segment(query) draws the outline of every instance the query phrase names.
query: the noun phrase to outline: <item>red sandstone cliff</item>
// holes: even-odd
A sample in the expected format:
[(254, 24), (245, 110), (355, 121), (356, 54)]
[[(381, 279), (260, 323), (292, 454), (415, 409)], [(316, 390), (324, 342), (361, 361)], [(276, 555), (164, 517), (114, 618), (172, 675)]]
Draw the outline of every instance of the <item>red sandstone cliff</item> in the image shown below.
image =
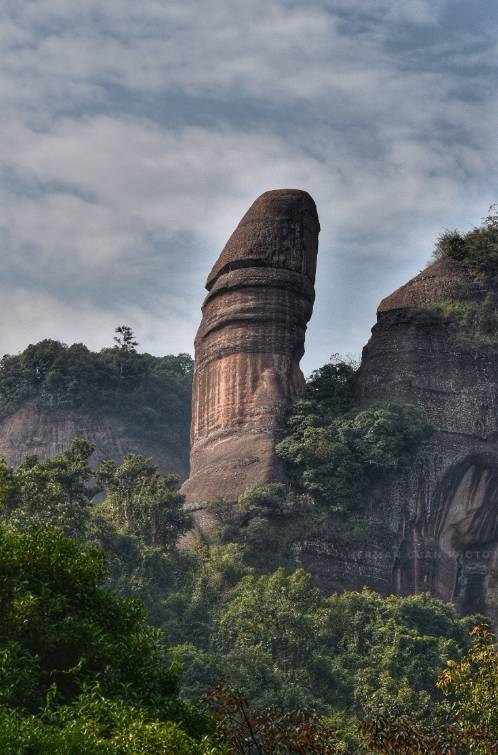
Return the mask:
[(182, 480), (188, 475), (188, 444), (152, 441), (139, 431), (134, 432), (119, 419), (110, 415), (100, 415), (96, 413), (79, 413), (72, 409), (47, 411), (39, 408), (32, 402), (27, 402), (12, 414), (0, 420), (0, 457), (4, 457), (8, 464), (15, 465), (26, 455), (35, 454), (44, 459), (62, 452), (68, 447), (74, 437), (82, 437), (95, 444), (96, 450), (92, 460), (92, 465), (97, 466), (101, 460), (111, 458), (119, 461), (128, 453), (139, 453), (151, 457), (158, 465), (161, 471), (177, 473)]
[[(203, 305), (203, 317), (196, 337), (191, 432), (191, 474), (183, 488), (189, 506), (196, 508), (207, 501), (218, 498), (235, 498), (250, 484), (282, 479), (283, 470), (274, 450), (283, 428), (283, 414), (288, 402), (302, 390), (304, 381), (299, 365), (303, 353), (306, 325), (312, 313), (319, 225), (315, 204), (307, 192), (286, 189), (267, 192), (255, 201), (230, 238), (207, 279), (208, 294)], [(198, 522), (206, 527), (206, 516), (198, 512)]]

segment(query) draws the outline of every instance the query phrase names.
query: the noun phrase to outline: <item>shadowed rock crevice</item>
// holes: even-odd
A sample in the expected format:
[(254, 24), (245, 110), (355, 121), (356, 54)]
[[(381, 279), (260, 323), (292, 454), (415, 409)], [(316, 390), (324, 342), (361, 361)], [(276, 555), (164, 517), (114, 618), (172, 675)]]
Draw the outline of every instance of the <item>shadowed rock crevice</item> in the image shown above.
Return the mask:
[(479, 611), (490, 615), (496, 596), (496, 562), (498, 551), (498, 471), (495, 458), (470, 456), (447, 472), (436, 495), (437, 501), (434, 532), (436, 551), (432, 591), (442, 599), (455, 602), (464, 613)]

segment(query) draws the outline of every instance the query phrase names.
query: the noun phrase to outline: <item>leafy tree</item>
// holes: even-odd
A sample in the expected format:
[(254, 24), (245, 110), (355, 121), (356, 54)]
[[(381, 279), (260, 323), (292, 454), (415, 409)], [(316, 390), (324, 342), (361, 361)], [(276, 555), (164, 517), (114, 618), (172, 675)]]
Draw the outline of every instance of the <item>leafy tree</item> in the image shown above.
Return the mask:
[(211, 539), (222, 544), (237, 543), (242, 549), (244, 563), (248, 568), (263, 572), (275, 570), (280, 565), (295, 569), (296, 563), (291, 551), (291, 544), (297, 538), (302, 537), (315, 526), (321, 527), (321, 514), (311, 496), (290, 490), (287, 485), (280, 483), (269, 483), (262, 485), (250, 485), (235, 503), (217, 500), (210, 503), (210, 511), (219, 524)]
[(192, 525), (191, 517), (183, 508), (183, 497), (178, 491), (178, 478), (174, 475), (161, 475), (152, 460), (143, 456), (130, 454), (119, 465), (113, 461), (107, 461), (102, 464), (98, 473), (98, 479), (104, 485), (107, 495), (107, 504), (117, 525), (141, 538), (145, 544), (172, 547), (181, 535), (185, 533)]
[(116, 327), (115, 332), (117, 334), (114, 339), (117, 349), (126, 353), (136, 353), (136, 347), (139, 345), (135, 338), (134, 334), (130, 326), (123, 325)]
[(308, 408), (319, 409), (320, 413), (330, 418), (343, 414), (351, 410), (353, 406), (354, 379), (358, 367), (357, 363), (351, 360), (347, 361), (341, 359), (338, 354), (333, 354), (328, 363), (313, 371), (307, 380), (304, 401)]
[(314, 413), (304, 416), (299, 412), (289, 420), (290, 434), (277, 445), (277, 452), (287, 464), (294, 484), (334, 511), (342, 512), (361, 507), (368, 489), (376, 476), (397, 470), (401, 464), (407, 460), (430, 433), (429, 427), (416, 407), (388, 402), (378, 402), (366, 408), (329, 421)]
[(0, 467), (0, 501), (3, 511), (3, 516), (12, 524), (22, 529), (38, 524), (51, 525), (60, 527), (68, 534), (83, 537), (88, 523), (90, 501), (93, 491), (87, 486), (93, 475), (89, 465), (89, 460), (94, 450), (94, 446), (83, 439), (74, 439), (68, 449), (62, 453), (46, 460), (39, 460), (36, 455), (26, 456), (16, 469), (8, 469), (3, 461)]
[(135, 433), (187, 448), (190, 419), (192, 360), (187, 354), (159, 357), (137, 353), (135, 340), (131, 331), (120, 336), (120, 345), (94, 353), (82, 344), (67, 345), (49, 339), (28, 347), (18, 355), (5, 355), (0, 361), (0, 416), (7, 416), (28, 400), (48, 412), (71, 409), (81, 412), (93, 412), (118, 418)]
[[(23, 751), (28, 743), (39, 748), (32, 751), (91, 752), (172, 752), (173, 743), (178, 743), (178, 752), (195, 753), (219, 751), (200, 744), (200, 739), (209, 727), (208, 719), (178, 697), (177, 673), (168, 660), (168, 649), (161, 631), (146, 624), (144, 610), (138, 601), (118, 597), (101, 587), (106, 575), (106, 560), (101, 548), (83, 548), (54, 528), (37, 527), (22, 533), (0, 526), (0, 719), (2, 723), (0, 740), (18, 748), (4, 751)], [(66, 734), (68, 743), (66, 750), (62, 746)]]
[[(184, 581), (184, 587), (188, 592), (188, 604), (182, 618), (183, 632), (183, 640), (205, 649), (212, 649), (212, 633), (215, 619), (221, 607), (229, 598), (232, 589), (248, 571), (243, 559), (243, 550), (238, 543), (230, 543), (226, 545), (215, 544), (209, 545), (200, 538), (196, 543), (191, 572)], [(190, 680), (195, 685), (195, 681), (190, 673)]]
[(6, 708), (0, 708), (0, 751), (4, 753), (58, 753), (68, 755), (228, 755), (228, 748), (221, 744), (214, 743), (212, 736), (207, 735), (197, 738), (188, 733), (180, 723), (162, 719), (143, 707), (131, 706), (120, 700), (111, 700), (104, 697), (97, 686), (84, 693), (73, 704), (59, 707), (55, 710), (49, 705), (38, 715), (29, 715)]
[(195, 698), (217, 678), (237, 689), (258, 711), (270, 707), (285, 711), (301, 708), (316, 710), (327, 722), (327, 729), (337, 732), (333, 744), (357, 753), (365, 744), (359, 729), (359, 721), (366, 716), (377, 717), (395, 712), (398, 717), (407, 716), (414, 722), (433, 719), (443, 694), (435, 687), (435, 679), (448, 659), (459, 659), (466, 645), (469, 620), (458, 619), (454, 608), (428, 595), (386, 598), (367, 590), (326, 597), (312, 584), (311, 576), (300, 570), (287, 576), (281, 568), (271, 575), (247, 575), (230, 587), (226, 583), (218, 590), (218, 599), (208, 613), (207, 643), (202, 648), (183, 645), (175, 649), (183, 661), (183, 690)]
[(462, 235), (456, 230), (449, 230), (440, 235), (436, 243), (434, 254), (436, 259), (451, 258), (459, 262), (472, 279), (493, 282), (498, 282), (498, 213), (496, 205), (491, 205), (486, 216), (482, 220), (481, 225)]
[[(185, 587), (194, 568), (195, 558), (188, 552), (178, 551), (176, 541), (190, 525), (190, 517), (182, 508), (183, 499), (177, 489), (177, 478), (171, 475), (161, 475), (151, 461), (143, 457), (130, 455), (121, 465), (105, 461), (97, 472), (91, 470), (88, 463), (94, 447), (83, 440), (75, 439), (69, 449), (51, 459), (39, 460), (35, 457), (26, 457), (16, 470), (0, 461), (0, 519), (24, 531), (35, 525), (54, 525), (86, 545), (100, 545), (105, 549), (108, 559), (108, 585), (121, 595), (139, 598), (144, 602), (151, 618), (159, 626), (166, 626), (176, 642), (182, 640), (182, 618), (189, 610), (189, 594)], [(103, 487), (107, 497), (102, 503), (93, 496)]]
[(479, 755), (498, 750), (498, 653), (494, 636), (485, 626), (480, 625), (473, 628), (471, 632), (472, 643), (468, 653), (459, 661), (450, 660), (447, 664), (447, 668), (439, 677), (438, 686), (445, 696), (450, 728), (455, 732), (457, 738), (465, 744), (469, 753)]
[(37, 528), (21, 533), (1, 527), (0, 532), (1, 617), (0, 628), (1, 664), (0, 697), (5, 704), (35, 712), (41, 707), (48, 691), (53, 687), (60, 702), (70, 702), (89, 684), (99, 682), (104, 693), (133, 702), (151, 702), (155, 694), (167, 701), (176, 693), (176, 679), (166, 663), (166, 649), (160, 632), (146, 625), (144, 611), (136, 601), (117, 597), (100, 587), (106, 576), (106, 563), (104, 553), (99, 548), (84, 548), (66, 537), (57, 529)]
[(434, 716), (423, 719), (397, 715), (392, 710), (367, 719), (363, 726), (370, 750), (383, 753), (413, 752), (428, 755), (436, 752), (454, 755), (486, 755), (498, 751), (498, 656), (493, 634), (484, 626), (477, 625), (471, 630), (471, 646), (466, 655), (458, 661), (448, 660), (446, 669), (440, 675), (436, 686), (444, 693), (444, 700), (438, 707)]
[(311, 577), (301, 570), (287, 576), (281, 568), (269, 576), (246, 576), (235, 587), (229, 602), (220, 613), (214, 629), (213, 644), (224, 657), (230, 683), (243, 691), (252, 700), (264, 707), (278, 701), (281, 708), (313, 707), (317, 697), (311, 691), (314, 674), (320, 665), (323, 686), (331, 682), (326, 665), (320, 663), (320, 649), (316, 644), (323, 598), (319, 590), (311, 585)]

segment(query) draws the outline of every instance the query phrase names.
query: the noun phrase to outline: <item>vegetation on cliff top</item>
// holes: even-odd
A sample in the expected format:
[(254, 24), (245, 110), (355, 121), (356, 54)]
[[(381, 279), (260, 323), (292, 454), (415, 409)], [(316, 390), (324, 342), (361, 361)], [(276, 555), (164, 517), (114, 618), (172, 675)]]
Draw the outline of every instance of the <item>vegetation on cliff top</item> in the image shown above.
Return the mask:
[(72, 409), (81, 412), (97, 412), (117, 416), (126, 424), (149, 436), (184, 445), (188, 440), (191, 395), (192, 359), (186, 354), (157, 357), (136, 351), (136, 342), (129, 328), (120, 325), (114, 346), (95, 353), (82, 344), (66, 345), (57, 341), (47, 340), (28, 346), (21, 354), (4, 356), (0, 361), (0, 416), (11, 414), (27, 400), (49, 411)]
[(480, 226), (474, 228), (463, 235), (457, 230), (447, 230), (439, 236), (436, 242), (434, 253), (435, 259), (451, 258), (459, 261), (472, 279), (490, 283), (498, 283), (498, 212), (496, 204), (489, 208), (488, 215), (483, 218)]
[(489, 291), (483, 299), (475, 301), (462, 299), (458, 300), (437, 302), (432, 306), (431, 313), (432, 317), (441, 318), (445, 322), (450, 336), (454, 343), (466, 351), (485, 353), (496, 353), (498, 349), (498, 315), (497, 296), (494, 291)]
[(434, 253), (434, 259), (455, 259), (461, 266), (465, 275), (459, 290), (451, 300), (444, 300), (433, 304), (430, 311), (436, 318), (440, 318), (446, 323), (452, 340), (466, 351), (496, 353), (498, 349), (498, 262), (498, 214), (496, 205), (492, 205), (489, 209), (488, 215), (482, 219), (481, 225), (462, 235), (458, 230), (447, 230), (437, 238)]

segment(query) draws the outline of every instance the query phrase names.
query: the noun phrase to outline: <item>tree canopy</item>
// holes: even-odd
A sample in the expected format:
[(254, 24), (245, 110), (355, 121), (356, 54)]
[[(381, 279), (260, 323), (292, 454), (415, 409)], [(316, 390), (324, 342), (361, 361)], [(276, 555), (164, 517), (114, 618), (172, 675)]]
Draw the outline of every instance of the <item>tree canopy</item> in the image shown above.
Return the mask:
[(27, 400), (50, 412), (70, 409), (80, 412), (96, 412), (114, 415), (145, 435), (168, 440), (185, 446), (188, 442), (190, 416), (192, 361), (189, 355), (156, 357), (136, 351), (133, 333), (119, 335), (119, 343), (98, 353), (92, 352), (82, 344), (68, 345), (48, 339), (29, 346), (20, 354), (4, 356), (0, 361), (0, 416), (11, 414)]

